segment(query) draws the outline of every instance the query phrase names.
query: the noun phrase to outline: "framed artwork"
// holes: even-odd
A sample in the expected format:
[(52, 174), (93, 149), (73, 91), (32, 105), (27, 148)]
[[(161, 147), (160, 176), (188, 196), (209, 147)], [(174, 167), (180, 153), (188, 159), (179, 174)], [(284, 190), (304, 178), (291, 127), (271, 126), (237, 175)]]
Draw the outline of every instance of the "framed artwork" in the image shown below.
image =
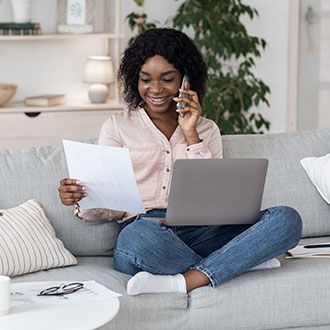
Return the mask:
[(87, 0), (67, 0), (67, 24), (81, 24), (79, 25), (85, 24), (86, 1)]
[(94, 29), (93, 23), (94, 25), (95, 7), (94, 0), (57, 0), (57, 33), (92, 33)]

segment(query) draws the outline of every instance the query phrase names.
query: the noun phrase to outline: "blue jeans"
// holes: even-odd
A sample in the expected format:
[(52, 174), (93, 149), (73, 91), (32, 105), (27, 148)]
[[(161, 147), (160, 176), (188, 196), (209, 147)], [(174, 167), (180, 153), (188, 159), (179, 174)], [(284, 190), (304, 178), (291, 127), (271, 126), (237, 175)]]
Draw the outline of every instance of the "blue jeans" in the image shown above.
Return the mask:
[(297, 245), (301, 237), (302, 224), (300, 216), (297, 211), (289, 207), (273, 207), (260, 212), (260, 220), (252, 225), (187, 226), (167, 226), (155, 218), (165, 217), (167, 210), (152, 210), (147, 213), (128, 220), (123, 224), (119, 235), (114, 253), (114, 265), (118, 271), (133, 275), (140, 271), (146, 271), (153, 274), (172, 275), (185, 272), (191, 269), (199, 270), (210, 279), (210, 285), (214, 287), (229, 279), (242, 273), (266, 261), (283, 253)]

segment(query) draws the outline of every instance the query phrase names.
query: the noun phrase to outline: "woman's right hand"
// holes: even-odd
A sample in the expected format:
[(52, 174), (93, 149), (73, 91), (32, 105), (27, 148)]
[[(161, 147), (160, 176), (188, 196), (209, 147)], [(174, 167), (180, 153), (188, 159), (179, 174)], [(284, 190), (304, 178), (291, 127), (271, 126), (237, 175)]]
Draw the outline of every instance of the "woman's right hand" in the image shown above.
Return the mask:
[(87, 187), (82, 185), (80, 180), (65, 178), (60, 181), (60, 185), (58, 189), (60, 199), (63, 204), (68, 206), (77, 204), (82, 198), (87, 196), (86, 189), (87, 191)]

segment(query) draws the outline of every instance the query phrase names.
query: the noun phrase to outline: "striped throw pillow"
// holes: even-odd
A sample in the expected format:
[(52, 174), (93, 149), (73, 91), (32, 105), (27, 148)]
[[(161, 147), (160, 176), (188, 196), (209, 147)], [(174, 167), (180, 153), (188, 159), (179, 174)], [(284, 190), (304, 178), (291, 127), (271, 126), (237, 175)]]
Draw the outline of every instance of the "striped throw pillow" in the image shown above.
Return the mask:
[(55, 236), (55, 232), (50, 222), (47, 218), (44, 211), (37, 200), (30, 200), (16, 207), (4, 210), (0, 210), (0, 275), (15, 276), (47, 269), (77, 264), (77, 260), (64, 246), (62, 242)]

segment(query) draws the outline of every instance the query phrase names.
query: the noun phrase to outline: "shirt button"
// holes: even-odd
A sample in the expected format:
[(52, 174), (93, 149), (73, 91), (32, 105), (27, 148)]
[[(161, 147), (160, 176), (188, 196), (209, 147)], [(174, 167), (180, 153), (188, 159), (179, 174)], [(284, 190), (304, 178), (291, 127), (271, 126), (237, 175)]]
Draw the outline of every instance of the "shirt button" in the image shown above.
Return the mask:
[(166, 187), (164, 186), (161, 188), (166, 189)]
[(166, 172), (170, 172), (170, 169), (168, 168), (167, 167)]
[(190, 151), (190, 148), (185, 149), (188, 151)]
[(166, 153), (169, 154), (171, 152), (168, 150), (166, 150)]

